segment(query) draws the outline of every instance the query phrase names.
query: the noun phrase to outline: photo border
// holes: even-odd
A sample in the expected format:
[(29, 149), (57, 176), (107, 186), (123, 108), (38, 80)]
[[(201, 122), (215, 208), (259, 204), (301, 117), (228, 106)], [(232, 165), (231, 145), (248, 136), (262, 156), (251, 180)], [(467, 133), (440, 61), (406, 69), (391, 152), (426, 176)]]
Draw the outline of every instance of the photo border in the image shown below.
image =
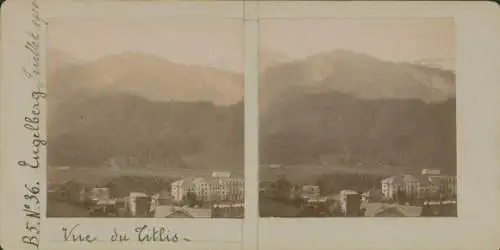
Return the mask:
[[(163, 21), (185, 19), (190, 21), (198, 19), (228, 19), (241, 20), (242, 24), (241, 34), (244, 35), (244, 6), (242, 2), (168, 2), (88, 1), (90, 2), (34, 0), (32, 1), (10, 1), (2, 6), (2, 38), (10, 37), (2, 41), (1, 74), (2, 142), (2, 176), (1, 187), (2, 197), (10, 196), (9, 203), (1, 203), (0, 241), (5, 249), (18, 249), (35, 246), (27, 244), (23, 240), (39, 243), (39, 249), (97, 249), (101, 248), (112, 249), (162, 249), (166, 247), (174, 249), (241, 249), (243, 245), (243, 218), (197, 218), (193, 219), (175, 218), (62, 218), (46, 217), (47, 166), (46, 162), (47, 156), (46, 147), (39, 147), (40, 166), (36, 169), (16, 167), (17, 160), (31, 159), (31, 133), (23, 127), (24, 117), (31, 111), (32, 99), (32, 90), (38, 86), (50, 99), (50, 93), (45, 89), (47, 60), (47, 32), (53, 20), (84, 19), (157, 19)], [(37, 85), (33, 80), (24, 78), (21, 69), (30, 63), (31, 57), (23, 47), (26, 39), (26, 32), (33, 28), (32, 18), (35, 13), (44, 22), (43, 29), (39, 31), (40, 74)], [(162, 242), (137, 242), (135, 228), (144, 225), (155, 227), (164, 226), (177, 233), (182, 240), (176, 243)], [(33, 184), (39, 182), (38, 205), (40, 220), (27, 220), (23, 208), (26, 192), (25, 183)], [(80, 234), (90, 233), (99, 239), (93, 243), (79, 242), (64, 242), (63, 227), (69, 229), (78, 224)], [(40, 133), (46, 140), (46, 100), (41, 100)], [(126, 232), (131, 239), (127, 242), (111, 242), (110, 237), (116, 227), (118, 233)], [(28, 231), (27, 224), (34, 230), (33, 225), (37, 226), (37, 232)], [(244, 50), (244, 38), (241, 37), (242, 47)]]
[[(260, 2), (259, 7), (259, 19), (262, 26), (267, 19), (366, 19), (453, 18), (455, 23), (456, 68), (457, 136), (457, 193), (458, 217), (414, 218), (274, 218), (259, 218), (259, 250), (328, 249), (339, 247), (346, 249), (488, 249), (497, 248), (500, 244), (497, 239), (500, 232), (498, 224), (492, 221), (499, 221), (500, 200), (497, 193), (484, 194), (484, 190), (500, 190), (496, 180), (499, 172), (497, 165), (500, 159), (498, 152), (500, 148), (499, 141), (494, 139), (500, 134), (500, 120), (494, 109), (500, 105), (500, 99), (496, 100), (495, 93), (500, 93), (500, 85), (494, 83), (500, 78), (498, 67), (500, 55), (500, 48), (495, 43), (500, 44), (500, 35), (497, 28), (500, 20), (497, 4), (490, 2), (475, 3), (461, 2), (295, 2)], [(287, 241), (275, 239), (273, 231), (286, 235)], [(488, 121), (488, 125), (481, 126), (470, 121)], [(471, 165), (481, 165), (481, 170), (466, 167)], [(488, 199), (489, 208), (483, 205), (482, 199)]]
[[(500, 106), (500, 99), (496, 95), (500, 90), (500, 86), (497, 82), (500, 77), (500, 32), (498, 28), (500, 17), (497, 4), (493, 2), (308, 2), (200, 2), (196, 1), (170, 2), (151, 1), (143, 2), (116, 1), (72, 2), (38, 0), (43, 18), (107, 17), (140, 17), (156, 18), (175, 17), (180, 18), (215, 17), (245, 18), (245, 217), (238, 226), (211, 225), (196, 229), (202, 233), (223, 229), (221, 235), (238, 229), (242, 234), (237, 243), (205, 242), (182, 244), (168, 244), (167, 247), (183, 249), (208, 249), (313, 250), (338, 248), (347, 249), (498, 249), (499, 245), (500, 197), (496, 191), (500, 190), (498, 162), (500, 162), (500, 118), (495, 110)], [(462, 177), (458, 198), (459, 218), (413, 218), (397, 219), (387, 218), (361, 219), (274, 219), (258, 217), (258, 116), (258, 19), (275, 18), (382, 18), (403, 18), (454, 17), (456, 24), (457, 66), (457, 140), (459, 173)], [(1, 170), (0, 193), (4, 198), (0, 204), (0, 241), (4, 249), (30, 249), (29, 245), (23, 244), (21, 238), (28, 235), (23, 207), (25, 203), (24, 195), (30, 195), (24, 185), (35, 183), (46, 177), (45, 166), (39, 169), (20, 168), (16, 162), (20, 160), (29, 160), (32, 155), (32, 134), (23, 128), (24, 117), (31, 111), (33, 82), (24, 78), (21, 69), (29, 63), (31, 57), (23, 48), (26, 37), (25, 33), (31, 26), (32, 11), (31, 1), (14, 1), (6, 1), (2, 6), (0, 75), (1, 83), (0, 97), (1, 119)], [(42, 229), (39, 235), (29, 233), (29, 237), (41, 237), (40, 249), (54, 250), (79, 249), (165, 249), (165, 243), (119, 243), (73, 244), (50, 241), (51, 230), (60, 230), (61, 223), (55, 219), (41, 219)], [(100, 220), (97, 226), (108, 226), (108, 221), (117, 219), (91, 219)], [(45, 215), (44, 192), (40, 214)], [(39, 156), (46, 160), (45, 148)], [(69, 225), (75, 223), (72, 219), (63, 223)], [(197, 225), (201, 219), (190, 220)], [(46, 187), (41, 182), (41, 189), (45, 191)], [(177, 219), (184, 224), (189, 220)], [(154, 224), (154, 219), (145, 219)], [(125, 222), (137, 225), (141, 223)]]

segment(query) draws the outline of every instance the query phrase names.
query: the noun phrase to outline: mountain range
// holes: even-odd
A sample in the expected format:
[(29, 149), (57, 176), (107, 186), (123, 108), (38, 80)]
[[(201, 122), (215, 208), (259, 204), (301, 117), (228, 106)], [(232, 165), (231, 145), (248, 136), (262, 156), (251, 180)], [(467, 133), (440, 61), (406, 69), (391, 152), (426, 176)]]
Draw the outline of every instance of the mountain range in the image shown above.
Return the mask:
[(129, 52), (117, 55), (111, 55), (88, 62), (74, 60), (60, 51), (54, 51), (49, 54), (49, 69), (48, 91), (50, 98), (48, 104), (49, 113), (48, 136), (50, 141), (48, 155), (50, 165), (91, 166), (102, 166), (111, 161), (137, 166), (164, 166), (190, 168), (204, 167), (211, 168), (243, 168), (243, 78), (241, 74), (205, 66), (179, 64), (151, 55), (134, 52)]
[(423, 58), (412, 63), (416, 64), (421, 65), (429, 67), (441, 69), (451, 71), (455, 71), (456, 65), (455, 66), (456, 63), (454, 59), (446, 58)]
[(208, 101), (220, 105), (229, 105), (239, 102), (243, 96), (243, 75), (241, 74), (211, 67), (195, 65), (186, 65), (172, 62), (156, 56), (137, 52), (127, 52), (120, 54), (106, 56), (90, 62), (82, 63), (76, 63), (68, 56), (60, 55), (64, 52), (53, 51), (49, 53), (57, 56), (49, 58), (49, 69), (53, 69), (50, 75), (49, 87), (52, 91), (52, 95), (73, 97), (73, 92), (88, 91), (111, 93), (119, 92), (126, 93), (131, 93), (153, 101)]
[[(313, 162), (324, 158), (331, 164), (361, 164), (368, 167), (377, 164), (385, 164), (432, 168), (456, 171), (455, 110), (455, 72), (419, 63), (400, 63), (384, 61), (368, 55), (341, 50), (312, 55), (302, 60), (291, 59), (280, 53), (263, 52), (261, 58), (260, 87), (260, 163), (294, 163)], [(244, 132), (243, 79), (242, 74), (206, 66), (180, 64), (150, 55), (134, 52), (106, 56), (90, 62), (81, 62), (58, 51), (49, 53), (49, 165), (101, 165), (112, 157), (139, 165), (151, 165), (179, 167), (210, 167), (243, 168), (243, 136)]]
[(456, 171), (456, 129), (455, 72), (418, 64), (387, 62), (368, 55), (342, 50), (338, 50), (311, 56), (303, 60), (297, 60), (272, 66), (260, 72), (260, 159), (262, 164), (283, 163), (287, 164), (321, 162), (325, 160), (327, 164), (348, 166), (353, 165), (371, 166), (388, 165), (422, 168), (435, 168), (452, 173)]
[(263, 48), (260, 48), (259, 53), (259, 64), (260, 70), (264, 70), (270, 67), (275, 66), (293, 61), (294, 61), (294, 59), (281, 52), (277, 52)]

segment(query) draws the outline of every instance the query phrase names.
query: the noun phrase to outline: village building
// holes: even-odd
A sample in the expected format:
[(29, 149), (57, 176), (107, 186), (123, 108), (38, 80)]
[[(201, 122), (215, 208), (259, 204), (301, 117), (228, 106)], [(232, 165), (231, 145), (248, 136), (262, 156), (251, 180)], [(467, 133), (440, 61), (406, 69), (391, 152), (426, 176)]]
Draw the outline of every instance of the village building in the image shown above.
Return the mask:
[(132, 192), (126, 197), (125, 201), (126, 211), (128, 211), (129, 215), (134, 217), (138, 216), (140, 217), (144, 217), (148, 214), (149, 210), (150, 202), (150, 197), (145, 194), (146, 193), (136, 192)]
[(422, 175), (440, 175), (441, 173), (441, 171), (437, 169), (422, 169), (421, 174)]
[[(357, 191), (351, 190), (343, 190), (339, 192), (339, 199), (340, 207), (343, 213), (348, 213), (349, 208), (348, 203), (351, 203), (348, 201), (352, 201), (351, 197), (358, 197), (359, 199), (359, 203), (361, 203), (361, 199), (360, 195)], [(359, 210), (359, 204), (357, 209)]]
[(456, 196), (457, 190), (456, 176), (440, 175), (439, 171), (424, 170), (422, 172), (423, 174), (418, 176), (414, 176), (406, 174), (404, 175), (399, 175), (386, 178), (381, 181), (381, 190), (386, 200), (392, 200), (396, 199), (397, 192), (403, 191), (407, 197), (413, 200), (420, 199), (420, 200), (450, 197)]
[(403, 191), (410, 196), (417, 196), (420, 188), (420, 183), (418, 179), (411, 175), (405, 174), (403, 175), (399, 175), (386, 178), (381, 181), (381, 189), (385, 199), (390, 200), (396, 199), (397, 192)]
[(320, 196), (320, 187), (316, 185), (303, 185), (302, 188), (302, 196), (306, 199), (310, 198), (314, 198)]
[(430, 181), (434, 186), (434, 189), (441, 194), (447, 197), (452, 197), (457, 195), (457, 180), (456, 176), (440, 175), (438, 176), (430, 176), (428, 177)]
[(231, 178), (231, 172), (213, 172), (212, 175), (213, 178)]
[(195, 193), (198, 200), (207, 201), (218, 201), (229, 200), (242, 201), (244, 198), (244, 180), (239, 178), (232, 178), (227, 175), (222, 176), (214, 174), (211, 178), (193, 177), (184, 178), (174, 182), (171, 185), (172, 194), (174, 201), (179, 202), (183, 200), (189, 192)]

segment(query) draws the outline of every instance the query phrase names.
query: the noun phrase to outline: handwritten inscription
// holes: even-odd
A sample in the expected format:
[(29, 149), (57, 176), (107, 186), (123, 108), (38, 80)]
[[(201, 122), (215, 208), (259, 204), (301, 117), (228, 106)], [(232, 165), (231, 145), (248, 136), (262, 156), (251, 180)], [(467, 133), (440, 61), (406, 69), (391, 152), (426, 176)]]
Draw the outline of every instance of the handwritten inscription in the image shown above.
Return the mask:
[[(47, 140), (42, 138), (40, 130), (41, 101), (46, 99), (46, 93), (40, 89), (42, 81), (40, 75), (40, 39), (41, 29), (46, 23), (40, 16), (40, 8), (37, 0), (32, 0), (31, 5), (31, 25), (28, 31), (26, 31), (27, 36), (22, 48), (29, 54), (29, 62), (21, 69), (23, 75), (26, 80), (34, 85), (34, 87), (30, 94), (33, 101), (29, 114), (24, 118), (23, 125), (32, 135), (31, 143), (32, 147), (30, 160), (21, 160), (17, 162), (20, 167), (31, 170), (37, 170), (40, 165), (40, 148), (47, 145)], [(24, 227), (26, 232), (21, 236), (21, 240), (25, 245), (38, 249), (40, 245), (40, 181), (33, 181), (24, 185), (25, 190), (23, 197), (25, 201), (22, 208), (25, 215)]]
[(41, 138), (40, 129), (40, 119), (39, 117), (41, 112), (40, 109), (40, 101), (46, 98), (46, 93), (40, 90), (34, 90), (32, 93), (32, 97), (34, 101), (32, 108), (32, 110), (29, 115), (25, 117), (24, 129), (25, 128), (32, 132), (32, 144), (33, 148), (32, 155), (32, 160), (28, 161), (22, 160), (23, 161), (18, 161), (18, 165), (22, 167), (28, 167), (34, 169), (39, 168), (40, 164), (40, 148), (47, 145), (47, 140)]
[(130, 240), (130, 238), (126, 235), (128, 234), (122, 233), (118, 233), (116, 227), (115, 229), (114, 227), (112, 236), (110, 238), (111, 241), (114, 242), (116, 241), (121, 242), (126, 242)]
[(64, 232), (64, 241), (80, 242), (91, 243), (95, 242), (97, 239), (97, 237), (90, 234), (83, 234), (78, 231), (80, 225), (78, 224), (76, 225), (75, 225), (71, 228), (62, 227), (62, 231)]
[[(113, 228), (113, 229), (108, 238), (110, 242), (127, 242), (131, 241), (142, 242), (146, 243), (149, 242), (157, 242), (176, 243), (181, 241), (190, 242), (191, 240), (181, 236), (177, 233), (170, 230), (166, 226), (157, 227), (146, 225), (142, 225), (135, 228), (133, 233), (134, 237), (130, 237), (126, 232), (119, 232), (117, 228)], [(99, 238), (95, 235), (91, 233), (87, 232), (83, 232), (79, 223), (71, 227), (62, 227), (63, 237), (65, 242), (87, 243), (91, 243), (100, 242)]]
[(138, 241), (141, 242), (178, 242), (179, 240), (179, 235), (176, 233), (169, 230), (165, 227), (155, 228), (157, 227), (149, 227), (148, 225), (145, 225), (138, 227), (134, 230), (137, 232)]
[(25, 185), (26, 192), (25, 193), (24, 198), (26, 202), (23, 210), (25, 214), (26, 221), (25, 222), (25, 227), (27, 234), (22, 236), (22, 243), (38, 248), (40, 242), (39, 238), (40, 232), (40, 202), (39, 198), (40, 192), (40, 183), (36, 182), (34, 186)]

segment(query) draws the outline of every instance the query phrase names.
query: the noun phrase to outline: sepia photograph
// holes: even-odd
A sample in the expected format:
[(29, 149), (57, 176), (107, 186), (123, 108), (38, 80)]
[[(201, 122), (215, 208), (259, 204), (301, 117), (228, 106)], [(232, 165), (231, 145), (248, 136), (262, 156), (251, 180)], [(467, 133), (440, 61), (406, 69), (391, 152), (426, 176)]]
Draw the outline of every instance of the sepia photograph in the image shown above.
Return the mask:
[(243, 24), (241, 20), (220, 18), (216, 19), (94, 19), (58, 19), (51, 22), (47, 32), (47, 92), (50, 97), (47, 102), (47, 137), (49, 142), (47, 149), (47, 217), (98, 217), (207, 218), (242, 218), (244, 213), (244, 172), (243, 143), (244, 131)]
[(455, 53), (455, 34), (453, 18), (386, 18), (340, 19), (262, 19), (259, 24), (259, 145), (259, 217), (457, 217), (457, 171)]

